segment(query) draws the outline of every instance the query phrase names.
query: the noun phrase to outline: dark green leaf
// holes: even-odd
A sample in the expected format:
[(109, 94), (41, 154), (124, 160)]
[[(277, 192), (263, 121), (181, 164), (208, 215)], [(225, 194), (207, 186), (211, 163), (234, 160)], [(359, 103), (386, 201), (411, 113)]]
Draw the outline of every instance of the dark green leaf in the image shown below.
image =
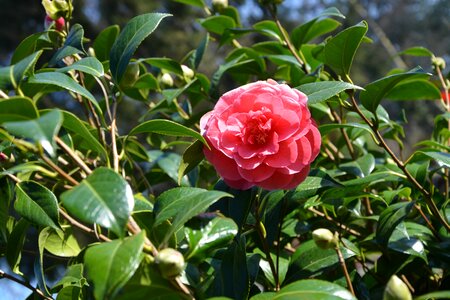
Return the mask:
[(417, 154), (421, 154), (433, 159), (440, 164), (448, 168), (450, 168), (450, 154), (443, 152), (423, 151), (418, 151)]
[(228, 16), (220, 15), (216, 15), (218, 16), (211, 16), (205, 19), (199, 21), (199, 22), (204, 28), (210, 32), (222, 35), (226, 29), (230, 29), (236, 27), (236, 23), (235, 23), (234, 19)]
[(194, 229), (186, 228), (186, 236), (189, 249), (185, 255), (187, 260), (203, 261), (205, 259), (210, 256), (212, 251), (225, 246), (234, 238), (238, 231), (237, 225), (233, 220), (228, 218), (216, 217), (203, 227), (198, 230)]
[(56, 156), (56, 146), (54, 140), (54, 136), (56, 136), (60, 128), (63, 121), (62, 118), (63, 118), (62, 114), (59, 110), (55, 109), (43, 115), (39, 118), (34, 120), (11, 122), (7, 122), (2, 125), (11, 133), (25, 138), (30, 139), (36, 143), (41, 145), (43, 149), (48, 152), (52, 156)]
[(39, 246), (41, 250), (45, 249), (52, 254), (57, 256), (64, 257), (75, 257), (82, 251), (77, 241), (72, 232), (71, 228), (67, 226), (63, 226), (64, 232), (60, 229), (55, 229), (47, 227), (42, 230), (39, 235)]
[(144, 244), (145, 233), (142, 232), (137, 235), (121, 240), (117, 240), (92, 246), (87, 249), (84, 258), (86, 268), (88, 277), (94, 284), (94, 294), (96, 299), (112, 299), (118, 292), (128, 281), (133, 275), (138, 268), (143, 256), (142, 252)]
[(83, 221), (91, 224), (96, 223), (106, 228), (110, 229), (118, 236), (123, 237), (125, 226), (127, 223), (134, 204), (134, 198), (131, 188), (123, 178), (112, 170), (107, 168), (102, 167), (97, 169), (77, 186), (61, 195), (61, 199), (63, 204), (71, 214)]
[(363, 89), (360, 87), (346, 82), (334, 81), (324, 81), (320, 82), (315, 82), (302, 85), (296, 88), (308, 96), (308, 104), (313, 104), (322, 102), (331, 98), (346, 90)]
[(142, 59), (142, 61), (151, 65), (154, 67), (168, 71), (176, 74), (182, 76), (183, 72), (179, 63), (169, 58), (148, 58), (146, 59)]
[(58, 72), (67, 72), (71, 70), (76, 70), (96, 77), (100, 77), (104, 75), (103, 65), (101, 63), (97, 58), (93, 57), (87, 57), (77, 61), (71, 65), (60, 69), (57, 69)]
[(275, 300), (289, 300), (293, 299), (302, 300), (358, 300), (349, 291), (337, 284), (326, 281), (314, 279), (307, 279), (294, 282), (282, 288), (272, 299)]
[(45, 72), (43, 73), (39, 73), (29, 78), (28, 82), (33, 84), (48, 85), (52, 85), (57, 86), (69, 91), (79, 94), (87, 99), (96, 107), (99, 112), (102, 112), (94, 96), (85, 88), (79, 84), (72, 78), (62, 73), (54, 72)]
[(344, 30), (340, 32), (334, 37), (327, 42), (323, 51), (325, 63), (335, 71), (339, 75), (345, 77), (349, 75), (355, 54), (368, 29), (367, 23), (363, 21), (358, 24)]
[(195, 51), (192, 57), (192, 61), (191, 65), (196, 69), (198, 68), (205, 52), (208, 45), (209, 39), (209, 34), (206, 34), (206, 35), (202, 40), (200, 44), (196, 50)]
[(430, 81), (417, 79), (417, 80), (408, 81), (404, 83), (400, 83), (393, 88), (387, 93), (386, 98), (392, 100), (437, 100), (441, 98), (440, 90), (432, 83)]
[(36, 107), (34, 103), (31, 99), (25, 97), (15, 96), (17, 97), (12, 97), (5, 99), (0, 99), (0, 124), (4, 122), (17, 121), (35, 119), (39, 117), (39, 114)]
[(36, 52), (42, 49), (52, 49), (53, 45), (51, 43), (47, 38), (48, 32), (39, 32), (29, 36), (23, 40), (20, 43), (15, 50), (13, 55), (11, 59), (11, 65), (15, 64)]
[(153, 13), (148, 13), (133, 18), (129, 21), (116, 40), (113, 45), (110, 54), (110, 69), (114, 79), (118, 83), (121, 79), (133, 54), (144, 39), (154, 31), (164, 17), (170, 16), (169, 14)]
[(150, 120), (140, 124), (134, 128), (130, 131), (129, 135), (133, 135), (141, 133), (156, 133), (164, 135), (175, 136), (179, 136), (192, 137), (197, 139), (206, 144), (205, 139), (197, 132), (180, 124), (170, 120), (160, 119), (156, 119), (154, 120)]
[(413, 236), (409, 233), (407, 228), (404, 223), (400, 223), (395, 229), (389, 239), (388, 246), (389, 249), (402, 253), (413, 256), (418, 257), (424, 260), (427, 265), (428, 261), (423, 242), (418, 238)]
[(95, 56), (102, 62), (109, 60), (111, 48), (120, 32), (120, 29), (118, 25), (112, 25), (102, 30), (96, 38), (93, 44), (93, 48), (95, 52)]
[(76, 286), (71, 285), (64, 287), (59, 291), (57, 295), (56, 300), (79, 300), (83, 299), (82, 297), (81, 288), (77, 286)]
[(52, 288), (56, 288), (65, 285), (70, 285), (68, 284), (75, 286), (82, 287), (85, 280), (83, 273), (84, 265), (81, 263), (77, 263), (79, 264), (75, 264), (68, 266), (65, 272), (64, 277), (59, 280)]
[(24, 181), (16, 185), (16, 192), (17, 198), (14, 204), (15, 210), (24, 218), (30, 222), (37, 225), (46, 227), (47, 226), (57, 229), (59, 228), (58, 213), (58, 202), (55, 195), (50, 190), (36, 182), (32, 181)]
[(432, 57), (433, 55), (433, 53), (431, 51), (424, 47), (413, 47), (409, 48), (398, 53), (401, 55), (419, 56)]
[(26, 232), (29, 227), (29, 223), (24, 219), (20, 219), (15, 225), (12, 231), (9, 236), (6, 250), (6, 259), (12, 271), (19, 274), (21, 273), (19, 269), (19, 264), (21, 260), (21, 255), (22, 249), (24, 245), (26, 236)]
[(270, 37), (272, 37), (280, 41), (283, 39), (282, 33), (274, 21), (266, 20), (257, 23), (253, 25), (253, 28), (257, 30), (259, 32)]
[(178, 183), (180, 186), (183, 176), (185, 175), (198, 165), (203, 159), (204, 158), (203, 149), (204, 145), (201, 141), (197, 140), (188, 147), (183, 154), (181, 163), (180, 164), (178, 172)]
[(405, 80), (418, 79), (428, 78), (432, 74), (425, 73), (419, 67), (410, 71), (404, 73), (394, 74), (380, 79), (369, 84), (364, 87), (365, 90), (360, 93), (360, 97), (361, 103), (365, 108), (372, 112), (375, 112), (382, 99), (386, 97), (386, 96), (396, 85)]
[(50, 66), (53, 66), (66, 57), (72, 55), (85, 52), (83, 45), (84, 31), (83, 27), (79, 24), (74, 24), (71, 28), (69, 33), (65, 41), (63, 46), (54, 54), (49, 63)]
[(188, 220), (200, 213), (205, 211), (209, 206), (221, 198), (231, 196), (227, 193), (216, 191), (210, 191), (198, 188), (179, 187), (171, 189), (161, 194), (156, 200), (154, 210), (156, 216), (154, 226), (156, 226), (167, 220), (172, 218), (172, 227), (166, 234), (164, 242), (168, 240), (172, 234), (179, 230)]
[(205, 7), (205, 4), (203, 0), (173, 0), (176, 2), (182, 3), (195, 6), (201, 7), (201, 8)]
[(32, 74), (36, 63), (38, 59), (42, 53), (42, 51), (38, 51), (30, 55), (18, 62), (14, 65), (7, 67), (0, 68), (0, 89), (17, 88), (24, 77), (26, 75), (29, 73)]
[(382, 245), (386, 246), (391, 236), (395, 229), (407, 216), (411, 210), (414, 205), (414, 202), (402, 202), (391, 205), (380, 214), (376, 231), (376, 241)]

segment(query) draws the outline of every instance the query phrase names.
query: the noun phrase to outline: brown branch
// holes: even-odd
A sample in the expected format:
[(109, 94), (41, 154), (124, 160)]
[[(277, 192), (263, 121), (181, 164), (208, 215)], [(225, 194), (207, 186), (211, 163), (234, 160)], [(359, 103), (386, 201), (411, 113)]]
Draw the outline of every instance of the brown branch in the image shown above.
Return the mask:
[(34, 287), (29, 283), (20, 279), (17, 278), (7, 273), (0, 269), (0, 278), (8, 279), (9, 280), (17, 283), (27, 288), (33, 292), (34, 293), (38, 295), (42, 298), (48, 300), (53, 300), (53, 298), (45, 295), (45, 293), (39, 289)]
[(41, 155), (42, 160), (60, 175), (65, 179), (74, 185), (78, 185), (79, 184), (77, 180), (76, 180), (71, 176), (54, 163), (52, 160), (45, 156), (46, 155), (41, 154), (40, 157)]
[(339, 247), (339, 245), (338, 244), (335, 248), (335, 250), (338, 256), (338, 259), (344, 274), (344, 276), (346, 280), (348, 288), (352, 294), (354, 297), (355, 295), (355, 294), (351, 280), (351, 279), (348, 272), (344, 258), (341, 251)]
[(108, 237), (102, 234), (98, 234), (95, 230), (79, 222), (75, 219), (73, 218), (66, 212), (60, 208), (59, 209), (59, 214), (63, 216), (63, 218), (67, 220), (71, 225), (76, 227), (87, 233), (92, 234), (96, 236), (100, 239), (106, 242), (112, 241)]
[(60, 147), (67, 153), (78, 165), (85, 173), (90, 174), (92, 173), (92, 171), (84, 162), (69, 146), (65, 144), (63, 140), (56, 136), (55, 139), (55, 140)]

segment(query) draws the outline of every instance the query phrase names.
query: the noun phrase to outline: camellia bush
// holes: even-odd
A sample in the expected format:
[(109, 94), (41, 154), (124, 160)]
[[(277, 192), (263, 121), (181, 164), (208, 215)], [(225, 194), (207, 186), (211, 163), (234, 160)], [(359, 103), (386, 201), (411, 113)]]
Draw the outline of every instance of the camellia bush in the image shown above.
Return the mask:
[[(352, 63), (359, 50), (371, 42), (366, 21), (346, 27), (342, 26), (343, 14), (332, 7), (288, 32), (277, 17), (278, 0), (259, 1), (272, 18), (244, 27), (237, 10), (225, 1), (215, 0), (210, 8), (204, 0), (177, 0), (204, 13), (197, 22), (205, 37), (181, 62), (165, 57), (137, 57), (135, 52), (143, 40), (149, 38), (161, 22), (175, 22), (174, 17), (159, 12), (136, 16), (123, 26), (108, 26), (97, 37), (85, 37), (82, 25), (71, 22), (73, 4), (65, 0), (43, 0), (46, 30), (29, 36), (18, 45), (8, 66), (0, 68), (0, 252), (12, 271), (0, 270), (1, 281), (14, 281), (30, 291), (30, 299), (361, 299), (450, 299), (450, 211), (449, 207), (450, 127), (449, 75), (445, 73), (445, 61), (423, 47), (405, 49), (397, 55), (426, 57), (427, 65), (394, 70), (365, 85), (352, 76)], [(392, 119), (382, 105), (391, 101), (409, 101), (430, 100), (441, 108), (440, 113), (422, 117), (435, 120), (428, 139), (420, 141), (408, 157), (403, 153), (406, 136), (401, 122)], [(211, 75), (202, 74), (202, 59), (210, 47), (221, 47), (227, 53), (217, 70)], [(134, 123), (126, 122), (121, 107), (137, 106), (139, 114), (131, 117)], [(259, 42), (247, 44), (249, 35), (258, 37)], [(54, 275), (53, 269), (63, 267), (64, 275)], [(224, 90), (223, 77), (231, 87)], [(408, 120), (421, 125), (423, 120)]]

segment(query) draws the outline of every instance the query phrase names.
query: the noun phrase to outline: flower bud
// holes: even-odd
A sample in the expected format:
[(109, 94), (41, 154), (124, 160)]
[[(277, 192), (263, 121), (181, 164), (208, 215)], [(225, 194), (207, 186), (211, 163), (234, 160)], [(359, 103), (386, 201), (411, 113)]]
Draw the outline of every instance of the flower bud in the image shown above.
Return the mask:
[(173, 278), (179, 276), (183, 271), (185, 267), (185, 263), (184, 258), (182, 254), (176, 250), (171, 248), (166, 248), (161, 250), (155, 258), (155, 262), (158, 266), (161, 273), (164, 278)]
[(44, 26), (47, 31), (53, 23), (54, 23), (54, 28), (58, 31), (63, 31), (65, 26), (65, 20), (63, 17), (59, 17), (59, 18), (55, 20), (50, 17), (51, 16), (46, 15), (45, 20)]
[(329, 230), (325, 228), (320, 228), (313, 231), (312, 234), (313, 239), (317, 246), (322, 249), (326, 249), (335, 248), (338, 244), (338, 240), (336, 235), (334, 234)]
[(0, 152), (0, 162), (4, 162), (9, 160), (8, 156), (4, 153), (2, 152)]
[(47, 15), (52, 19), (55, 20), (59, 19), (61, 17), (66, 18), (70, 17), (69, 14), (73, 9), (72, 5), (70, 1), (62, 0), (42, 0), (42, 5), (43, 5)]
[(139, 77), (140, 73), (140, 69), (139, 64), (135, 62), (130, 62), (132, 63), (129, 63), (125, 71), (121, 80), (120, 81), (120, 87), (123, 88), (129, 88), (133, 86), (135, 84)]
[(212, 3), (213, 7), (215, 11), (220, 12), (224, 9), (228, 7), (228, 0), (213, 0)]
[(163, 84), (167, 87), (172, 87), (174, 83), (172, 76), (168, 73), (164, 73), (161, 77), (160, 81), (161, 81), (162, 85)]
[(441, 57), (437, 57), (433, 56), (432, 59), (432, 63), (435, 68), (438, 68), (442, 70), (446, 68), (446, 64), (445, 60)]
[(383, 296), (383, 300), (412, 300), (412, 296), (408, 288), (404, 282), (398, 277), (396, 275), (392, 275), (385, 288)]
[(188, 79), (192, 79), (194, 76), (195, 75), (193, 70), (185, 65), (181, 65), (181, 70), (182, 68), (184, 78), (188, 80)]

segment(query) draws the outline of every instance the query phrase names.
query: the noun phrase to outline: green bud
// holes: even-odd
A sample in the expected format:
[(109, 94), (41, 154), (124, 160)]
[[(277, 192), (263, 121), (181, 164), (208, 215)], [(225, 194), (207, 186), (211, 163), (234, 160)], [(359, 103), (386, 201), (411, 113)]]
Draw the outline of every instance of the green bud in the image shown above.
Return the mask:
[(435, 68), (438, 68), (442, 70), (446, 68), (446, 64), (445, 60), (441, 57), (437, 57), (433, 56), (432, 59), (432, 63)]
[(312, 234), (313, 239), (317, 246), (322, 249), (326, 249), (335, 248), (338, 244), (338, 239), (336, 235), (334, 234), (329, 230), (325, 228), (320, 228), (313, 231)]
[(184, 78), (187, 80), (189, 80), (193, 78), (194, 76), (195, 75), (193, 70), (185, 65), (181, 65), (181, 70), (182, 68)]
[(412, 296), (408, 288), (404, 282), (398, 277), (396, 275), (392, 275), (385, 288), (383, 296), (383, 300), (412, 300)]
[(73, 9), (72, 5), (70, 1), (62, 0), (42, 0), (42, 5), (43, 5), (47, 15), (51, 18), (51, 19), (56, 20), (62, 17), (66, 19), (70, 17), (69, 14)]
[(179, 276), (183, 271), (185, 267), (185, 263), (184, 258), (182, 254), (176, 250), (171, 248), (166, 248), (161, 250), (155, 258), (155, 263), (157, 264), (162, 276), (165, 278), (173, 278)]
[(228, 0), (213, 0), (212, 3), (213, 7), (215, 11), (220, 12), (224, 9), (228, 7)]
[(140, 68), (138, 63), (136, 62), (133, 62), (129, 63), (125, 71), (121, 80), (120, 81), (120, 87), (125, 89), (131, 87), (135, 84), (139, 77), (140, 73)]
[(161, 81), (162, 85), (163, 84), (167, 87), (172, 87), (174, 83), (172, 76), (168, 73), (164, 73), (161, 77), (160, 81)]

